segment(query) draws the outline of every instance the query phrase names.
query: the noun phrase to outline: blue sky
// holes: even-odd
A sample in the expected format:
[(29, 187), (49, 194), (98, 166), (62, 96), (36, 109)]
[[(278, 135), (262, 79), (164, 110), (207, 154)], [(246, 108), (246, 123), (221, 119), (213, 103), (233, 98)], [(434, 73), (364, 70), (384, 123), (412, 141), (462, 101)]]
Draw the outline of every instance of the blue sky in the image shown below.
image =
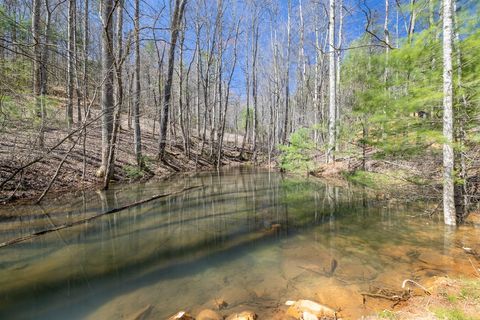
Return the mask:
[[(355, 39), (364, 34), (366, 23), (365, 15), (360, 8), (370, 8), (373, 17), (376, 17), (377, 24), (383, 25), (385, 5), (384, 0), (343, 0), (344, 11), (343, 42), (343, 47), (347, 47)], [(313, 16), (312, 10), (318, 10), (318, 14), (324, 15), (324, 8), (318, 4), (312, 7), (312, 0), (302, 0), (306, 27), (305, 51), (310, 63), (314, 62), (314, 32), (311, 20)], [(142, 4), (142, 11), (150, 13), (142, 18), (143, 24), (148, 25), (153, 19), (154, 13), (165, 6), (159, 25), (167, 28), (169, 19), (169, 1), (145, 0)], [(245, 78), (244, 71), (246, 54), (248, 54), (245, 38), (245, 32), (240, 40), (239, 51), (239, 61), (234, 76), (233, 89), (240, 95), (245, 95)], [(271, 22), (267, 12), (261, 21), (260, 30), (259, 50), (260, 58), (264, 63), (271, 59), (270, 38)], [(296, 72), (295, 57), (298, 52), (299, 35), (298, 31), (299, 23), (299, 0), (292, 0), (292, 9), (293, 41), (294, 45), (292, 49), (291, 78), (292, 91), (294, 91), (294, 79)], [(278, 7), (277, 23), (274, 28), (285, 45), (286, 24), (288, 11), (288, 0), (272, 0)], [(246, 4), (249, 0), (223, 0), (227, 7), (224, 20), (228, 22), (229, 16), (234, 13), (243, 17), (243, 23), (248, 25), (248, 15), (246, 11)], [(185, 61), (189, 61), (193, 53), (195, 38), (192, 25), (187, 33), (185, 42), (187, 49), (185, 53)], [(391, 9), (390, 16), (390, 26), (391, 34), (395, 35), (394, 28), (396, 21), (396, 7), (395, 0), (389, 0)], [(191, 1), (187, 7), (187, 17), (195, 16), (195, 5), (198, 1)], [(214, 17), (216, 0), (203, 0), (213, 9), (210, 13)], [(168, 39), (168, 33), (161, 31), (157, 32), (159, 38)], [(320, 31), (321, 37), (326, 37), (325, 20)], [(377, 33), (379, 37), (383, 39), (383, 32), (380, 27)], [(400, 35), (404, 34), (403, 24), (400, 20)], [(146, 30), (145, 38), (152, 38), (147, 34), (152, 31)], [(328, 4), (328, 0), (315, 1)], [(336, 0), (338, 4), (341, 0)]]

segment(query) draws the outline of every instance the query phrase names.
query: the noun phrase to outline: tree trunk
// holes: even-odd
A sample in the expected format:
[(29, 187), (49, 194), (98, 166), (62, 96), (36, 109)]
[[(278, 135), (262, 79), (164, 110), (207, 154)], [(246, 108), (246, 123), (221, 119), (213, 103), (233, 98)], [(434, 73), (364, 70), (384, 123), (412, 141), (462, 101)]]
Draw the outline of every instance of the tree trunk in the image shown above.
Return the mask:
[(102, 75), (103, 79), (101, 104), (102, 118), (102, 159), (101, 166), (97, 172), (97, 176), (104, 177), (109, 158), (109, 152), (113, 126), (113, 116), (114, 106), (113, 93), (114, 67), (113, 63), (114, 57), (112, 40), (113, 38), (113, 30), (112, 26), (113, 20), (113, 0), (102, 0), (101, 4), (102, 32)]
[(334, 162), (334, 154), (336, 146), (336, 84), (335, 77), (336, 79), (335, 60), (335, 0), (329, 0), (329, 30), (328, 34), (329, 38), (329, 112), (328, 131), (327, 162), (330, 163)]
[(443, 120), (443, 134), (444, 138), (443, 151), (444, 180), (443, 185), (443, 194), (444, 222), (448, 225), (456, 225), (456, 215), (454, 193), (454, 161), (453, 138), (453, 78), (452, 55), (452, 41), (453, 29), (452, 6), (452, 0), (444, 0), (443, 3), (443, 96), (443, 107), (444, 111)]
[(158, 154), (160, 159), (164, 160), (167, 137), (168, 121), (169, 110), (172, 90), (173, 74), (175, 59), (175, 49), (181, 21), (182, 21), (187, 0), (175, 0), (175, 7), (171, 23), (170, 34), (170, 42), (168, 66), (167, 77), (164, 90), (164, 96), (163, 107), (160, 124), (160, 128), (159, 149)]
[(139, 0), (135, 0), (135, 22), (134, 20), (135, 36), (135, 100), (133, 106), (134, 128), (134, 149), (138, 168), (144, 168), (144, 163), (142, 155), (142, 151), (140, 119), (140, 103), (141, 95), (140, 72), (141, 68), (140, 59), (140, 36), (139, 38), (140, 29), (139, 20), (140, 4)]
[(75, 18), (75, 10), (76, 0), (69, 0), (68, 11), (68, 42), (67, 61), (68, 59), (67, 68), (67, 104), (66, 113), (67, 127), (70, 129), (73, 123), (73, 104), (74, 82), (74, 40), (75, 26), (74, 22)]
[(84, 117), (90, 118), (90, 113), (87, 114), (87, 105), (89, 93), (88, 88), (88, 64), (89, 42), (89, 0), (84, 0), (84, 23), (83, 32), (84, 30), (83, 39), (83, 95), (83, 99)]
[(44, 148), (44, 121), (45, 113), (43, 109), (43, 103), (41, 95), (42, 81), (42, 64), (41, 43), (40, 24), (41, 4), (41, 0), (33, 0), (32, 9), (32, 27), (33, 49), (33, 92), (35, 96), (36, 112), (36, 116), (41, 119), (41, 123), (39, 133), (39, 144), (40, 148)]
[(253, 120), (254, 124), (253, 133), (253, 158), (256, 162), (257, 149), (258, 129), (258, 85), (257, 66), (258, 46), (259, 30), (259, 26), (256, 15), (253, 20), (252, 29), (253, 34), (252, 63), (252, 93), (254, 109)]
[(335, 78), (336, 84), (336, 138), (339, 134), (338, 130), (339, 130), (341, 102), (340, 86), (341, 66), (341, 51), (343, 40), (343, 0), (339, 0), (339, 24), (337, 44), (336, 57), (336, 80)]
[(290, 62), (291, 40), (291, 0), (288, 0), (288, 4), (287, 39), (287, 49), (286, 68), (285, 91), (285, 116), (284, 121), (283, 136), (282, 143), (285, 144), (287, 143), (288, 135), (288, 129), (289, 107), (289, 82), (290, 74), (289, 76)]
[(124, 95), (123, 86), (122, 67), (124, 59), (123, 44), (123, 22), (124, 0), (119, 0), (116, 7), (117, 13), (116, 25), (117, 37), (116, 47), (117, 49), (117, 56), (113, 60), (115, 71), (116, 86), (115, 101), (115, 106), (116, 108), (113, 115), (113, 126), (109, 145), (108, 158), (104, 180), (104, 189), (108, 189), (110, 181), (114, 176), (116, 153), (118, 141), (118, 133), (120, 128), (121, 114), (123, 107), (123, 99)]

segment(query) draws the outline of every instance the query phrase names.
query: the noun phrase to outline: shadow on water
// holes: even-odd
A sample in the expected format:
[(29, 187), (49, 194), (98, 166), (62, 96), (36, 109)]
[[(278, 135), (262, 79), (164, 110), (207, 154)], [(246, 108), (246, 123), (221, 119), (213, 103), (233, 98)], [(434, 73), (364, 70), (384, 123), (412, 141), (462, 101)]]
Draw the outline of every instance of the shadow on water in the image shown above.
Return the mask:
[[(120, 318), (147, 304), (155, 305), (155, 317), (162, 318), (182, 308), (206, 306), (214, 297), (227, 296), (232, 306), (248, 303), (254, 300), (282, 302), (286, 297), (312, 298), (321, 299), (313, 288), (320, 286), (338, 293), (345, 289), (350, 294), (376, 282), (384, 284), (405, 276), (423, 277), (429, 273), (445, 273), (452, 271), (451, 261), (425, 267), (425, 260), (437, 260), (451, 254), (455, 237), (446, 245), (440, 226), (433, 221), (409, 216), (419, 212), (417, 208), (398, 205), (389, 208), (370, 200), (362, 189), (332, 186), (321, 182), (289, 177), (280, 173), (244, 170), (184, 177), (163, 183), (131, 186), (102, 193), (82, 194), (81, 199), (71, 199), (72, 203), (81, 204), (80, 208), (67, 208), (65, 202), (53, 202), (36, 211), (32, 207), (20, 208), (30, 219), (11, 219), (0, 223), (1, 237), (22, 235), (32, 230), (67, 219), (76, 219), (160, 193), (177, 190), (186, 186), (201, 185), (205, 188), (153, 202), (98, 219), (93, 222), (54, 233), (0, 250), (0, 319), (41, 319)], [(444, 250), (443, 255), (434, 255), (426, 250), (427, 246)], [(261, 302), (255, 305), (262, 312)], [(385, 272), (390, 272), (388, 277), (382, 278)]]

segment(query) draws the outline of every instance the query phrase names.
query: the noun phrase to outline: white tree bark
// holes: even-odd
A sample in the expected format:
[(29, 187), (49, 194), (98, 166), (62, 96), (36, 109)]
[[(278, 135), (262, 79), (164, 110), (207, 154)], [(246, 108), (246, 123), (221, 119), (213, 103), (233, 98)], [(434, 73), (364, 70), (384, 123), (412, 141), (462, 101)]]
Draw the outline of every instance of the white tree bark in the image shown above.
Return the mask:
[(335, 0), (329, 0), (329, 110), (328, 133), (328, 141), (327, 158), (327, 162), (330, 163), (334, 162), (334, 154), (336, 143), (336, 87), (335, 50)]
[(444, 215), (444, 222), (448, 225), (456, 225), (456, 217), (454, 195), (454, 162), (453, 139), (453, 82), (452, 53), (453, 20), (452, 11), (452, 0), (443, 0), (443, 89), (444, 93), (443, 102), (444, 113), (443, 118), (443, 134), (444, 138), (443, 151), (444, 180), (443, 193)]
[(140, 80), (141, 82), (140, 68), (141, 64), (140, 59), (140, 15), (140, 4), (139, 0), (135, 0), (134, 32), (135, 36), (135, 92), (133, 109), (134, 125), (134, 150), (138, 168), (144, 168), (144, 163), (142, 155), (141, 129), (140, 122), (140, 109), (141, 91), (141, 87)]
[[(340, 120), (341, 99), (340, 88), (341, 66), (341, 51), (343, 40), (343, 0), (339, 0), (339, 19), (338, 36), (337, 40), (336, 61), (336, 96), (337, 100), (336, 111), (336, 119), (338, 125)], [(336, 129), (338, 131), (338, 126), (337, 124)]]
[(76, 1), (74, 0), (70, 0), (68, 8), (68, 45), (67, 58), (68, 62), (67, 67), (67, 75), (68, 82), (67, 89), (67, 102), (66, 115), (67, 125), (69, 129), (72, 127), (73, 121), (73, 102), (74, 80), (74, 38), (75, 28), (74, 24), (75, 14), (76, 7), (75, 9)]
[(286, 70), (285, 79), (285, 115), (284, 122), (283, 135), (282, 144), (286, 144), (289, 132), (288, 131), (289, 125), (288, 127), (289, 117), (289, 102), (290, 98), (289, 85), (290, 72), (289, 74), (290, 66), (291, 42), (291, 1), (289, 0), (288, 3), (287, 31), (287, 48), (286, 67), (285, 72)]

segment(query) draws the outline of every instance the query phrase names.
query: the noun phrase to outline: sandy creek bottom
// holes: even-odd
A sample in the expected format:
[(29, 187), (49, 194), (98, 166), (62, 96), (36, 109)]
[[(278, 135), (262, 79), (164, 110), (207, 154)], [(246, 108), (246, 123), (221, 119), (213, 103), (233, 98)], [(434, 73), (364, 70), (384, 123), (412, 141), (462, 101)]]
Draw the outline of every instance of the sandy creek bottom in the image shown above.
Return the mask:
[(364, 306), (360, 293), (376, 288), (400, 289), (403, 280), (408, 279), (427, 285), (437, 276), (469, 276), (473, 272), (471, 264), (461, 248), (479, 246), (480, 226), (472, 224), (453, 230), (444, 227), (441, 222), (424, 215), (424, 204), (380, 203), (370, 200), (364, 189), (350, 186), (339, 187), (313, 180), (260, 171), (238, 169), (216, 174), (202, 174), (154, 184), (120, 186), (107, 192), (82, 193), (51, 201), (42, 206), (20, 206), (0, 209), (0, 242), (68, 221), (73, 221), (158, 194), (177, 191), (189, 186), (199, 186), (194, 189), (100, 218), (82, 225), (38, 237), (33, 240), (0, 249), (0, 319), (125, 319), (147, 305), (154, 306), (149, 319), (164, 319), (181, 309), (195, 314), (205, 308), (212, 308), (215, 300), (225, 300), (229, 306), (221, 312), (226, 315), (246, 309), (255, 311), (261, 319), (282, 319), (285, 300), (310, 299), (339, 310), (342, 319), (356, 319), (391, 306), (391, 302), (368, 300)]

